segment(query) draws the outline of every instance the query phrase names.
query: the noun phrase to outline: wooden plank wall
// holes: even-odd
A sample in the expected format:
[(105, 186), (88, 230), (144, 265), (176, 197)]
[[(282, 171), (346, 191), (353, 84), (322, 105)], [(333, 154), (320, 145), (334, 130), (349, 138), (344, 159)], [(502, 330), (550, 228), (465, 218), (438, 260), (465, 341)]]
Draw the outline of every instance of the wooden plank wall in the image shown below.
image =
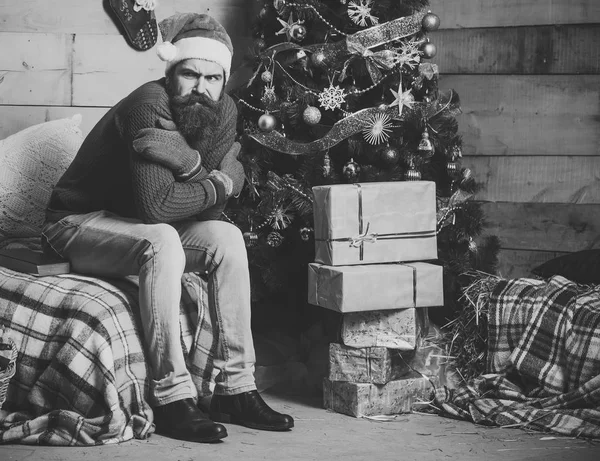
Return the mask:
[[(106, 8), (107, 0), (62, 0), (58, 1), (38, 0), (0, 0), (0, 117), (0, 139), (36, 123), (81, 113), (83, 117), (82, 128), (86, 134), (110, 106), (141, 84), (164, 75), (164, 64), (156, 55), (154, 49), (143, 52), (136, 51), (128, 45)], [(230, 33), (235, 48), (233, 68), (241, 63), (247, 42), (252, 15), (250, 10), (254, 3), (246, 0), (171, 0), (160, 2), (155, 12), (159, 21), (175, 13), (192, 11), (211, 14), (221, 22)]]
[(463, 113), (458, 120), (464, 144), (463, 163), (486, 188), (476, 197), (482, 201), (488, 222), (487, 233), (498, 235), (502, 241), (500, 272), (505, 277), (528, 276), (533, 267), (560, 254), (591, 248), (600, 248), (600, 2), (596, 0), (431, 0), (430, 7), (441, 19), (441, 29), (429, 35), (439, 51), (432, 61), (438, 64), (441, 74), (440, 87), (456, 89), (461, 99)]
[[(502, 238), (501, 273), (506, 277), (527, 275), (533, 266), (558, 254), (600, 246), (600, 101), (600, 1), (594, 0), (431, 0), (431, 10), (440, 16), (443, 27), (430, 35), (439, 52), (433, 60), (441, 68), (441, 88), (454, 88), (461, 97), (463, 112), (459, 121), (464, 140), (464, 163), (486, 187), (477, 199), (482, 200), (489, 224), (487, 232)], [(79, 113), (83, 114), (83, 129), (86, 133), (112, 104), (144, 81), (161, 76), (164, 68), (152, 50), (139, 53), (128, 46), (104, 6), (105, 0), (9, 0), (0, 2), (0, 112), (0, 139), (35, 123)], [(210, 12), (229, 29), (236, 47), (234, 67), (240, 63), (258, 2), (247, 0), (171, 0), (160, 2), (156, 14), (159, 20), (179, 11)]]

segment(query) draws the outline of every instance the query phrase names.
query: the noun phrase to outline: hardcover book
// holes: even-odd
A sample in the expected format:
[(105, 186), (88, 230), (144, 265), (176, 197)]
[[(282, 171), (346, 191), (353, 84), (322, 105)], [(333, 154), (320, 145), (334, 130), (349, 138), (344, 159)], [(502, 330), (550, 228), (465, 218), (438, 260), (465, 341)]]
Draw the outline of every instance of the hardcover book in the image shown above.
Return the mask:
[(70, 263), (66, 260), (56, 257), (49, 256), (40, 251), (37, 251), (25, 248), (18, 248), (16, 249), (0, 249), (0, 266), (20, 272), (28, 273), (43, 276), (65, 274), (70, 272)]

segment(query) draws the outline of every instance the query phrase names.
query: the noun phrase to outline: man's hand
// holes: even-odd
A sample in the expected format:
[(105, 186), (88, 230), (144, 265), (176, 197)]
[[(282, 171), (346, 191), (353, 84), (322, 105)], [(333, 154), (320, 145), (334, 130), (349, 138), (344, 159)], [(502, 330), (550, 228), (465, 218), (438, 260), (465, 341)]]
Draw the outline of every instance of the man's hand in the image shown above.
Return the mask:
[(186, 181), (192, 178), (201, 172), (201, 157), (198, 151), (191, 148), (181, 133), (177, 131), (174, 123), (160, 118), (158, 122), (160, 128), (145, 128), (140, 130), (136, 135), (133, 141), (133, 148), (141, 157), (151, 162), (160, 164), (170, 169), (178, 181)]
[(243, 187), (245, 178), (245, 174), (243, 166), (237, 158), (241, 149), (241, 145), (236, 141), (224, 157), (219, 167), (220, 171), (227, 175), (232, 180), (232, 195), (238, 195), (241, 191)]

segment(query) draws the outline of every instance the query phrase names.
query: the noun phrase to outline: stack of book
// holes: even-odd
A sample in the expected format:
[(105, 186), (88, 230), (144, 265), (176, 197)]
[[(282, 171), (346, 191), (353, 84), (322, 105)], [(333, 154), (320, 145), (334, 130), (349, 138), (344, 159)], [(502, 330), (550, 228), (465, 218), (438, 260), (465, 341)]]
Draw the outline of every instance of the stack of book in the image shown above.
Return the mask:
[(338, 412), (354, 416), (390, 415), (410, 412), (415, 401), (429, 400), (432, 389), (431, 379), (426, 375), (418, 349), (429, 328), (428, 309), (443, 307), (443, 267), (434, 263), (437, 258), (436, 205), (435, 183), (429, 181), (385, 182), (322, 186), (314, 187), (315, 261), (308, 266), (308, 302), (341, 313), (340, 342), (329, 344), (329, 372), (323, 383), (324, 407)]

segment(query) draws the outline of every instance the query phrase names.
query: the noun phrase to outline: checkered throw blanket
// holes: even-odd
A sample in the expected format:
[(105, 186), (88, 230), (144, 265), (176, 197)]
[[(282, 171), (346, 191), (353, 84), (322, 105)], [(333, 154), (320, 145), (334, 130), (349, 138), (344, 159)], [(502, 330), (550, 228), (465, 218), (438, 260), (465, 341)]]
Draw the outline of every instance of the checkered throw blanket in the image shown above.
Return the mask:
[[(53, 445), (88, 445), (114, 443), (136, 438), (145, 438), (153, 432), (152, 411), (147, 402), (149, 387), (149, 375), (139, 328), (137, 280), (104, 280), (72, 274), (56, 276), (38, 277), (0, 268), (0, 326), (19, 349), (16, 373), (10, 382), (5, 403), (0, 411), (0, 442)], [(180, 320), (182, 328), (182, 342), (190, 370), (200, 394), (208, 394), (216, 343), (212, 330), (214, 315), (207, 306), (203, 280), (195, 274), (186, 274), (184, 278)]]
[(518, 427), (542, 431), (550, 431), (569, 436), (600, 438), (600, 286), (588, 287), (579, 286), (560, 276), (544, 281), (525, 278), (499, 281), (489, 297), (489, 334), (487, 368), (486, 373), (463, 386), (453, 389), (438, 389), (435, 397), (436, 403), (446, 414), (486, 425)]

